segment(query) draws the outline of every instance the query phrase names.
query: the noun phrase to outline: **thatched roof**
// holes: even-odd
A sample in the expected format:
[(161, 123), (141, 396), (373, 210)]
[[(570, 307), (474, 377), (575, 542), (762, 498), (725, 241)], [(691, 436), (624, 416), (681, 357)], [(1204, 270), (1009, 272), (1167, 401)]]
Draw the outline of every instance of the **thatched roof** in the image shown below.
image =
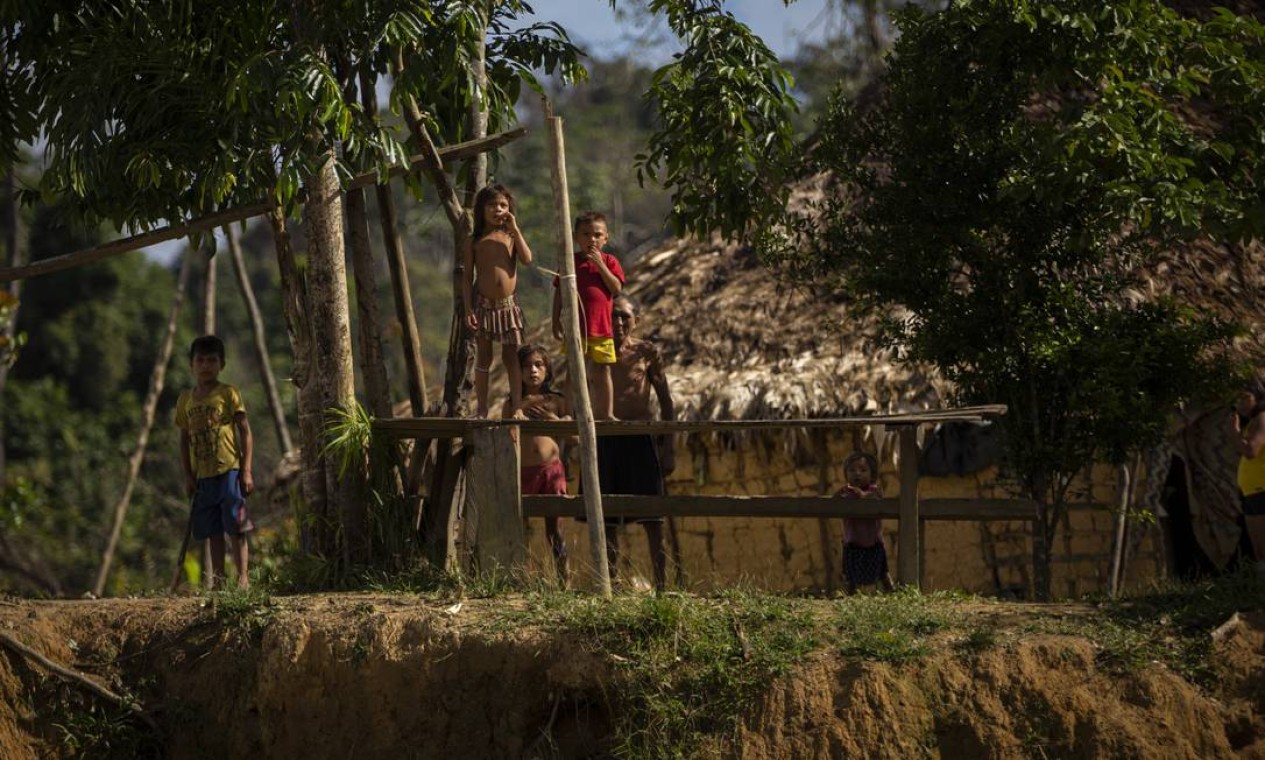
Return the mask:
[(924, 409), (941, 405), (944, 384), (928, 369), (896, 363), (890, 351), (873, 345), (878, 333), (877, 319), (851, 313), (845, 300), (821, 296), (780, 282), (748, 248), (714, 241), (676, 240), (630, 267), (626, 291), (640, 306), (638, 333), (659, 345), (681, 419), (743, 419), (796, 418)]
[(1265, 243), (1258, 241), (1246, 244), (1219, 244), (1207, 239), (1199, 240), (1162, 250), (1153, 264), (1138, 272), (1139, 285), (1127, 294), (1136, 301), (1147, 301), (1162, 296), (1171, 296), (1177, 301), (1221, 318), (1239, 323), (1244, 329), (1244, 334), (1235, 341), (1238, 354), (1259, 370), (1265, 363), (1265, 272)]

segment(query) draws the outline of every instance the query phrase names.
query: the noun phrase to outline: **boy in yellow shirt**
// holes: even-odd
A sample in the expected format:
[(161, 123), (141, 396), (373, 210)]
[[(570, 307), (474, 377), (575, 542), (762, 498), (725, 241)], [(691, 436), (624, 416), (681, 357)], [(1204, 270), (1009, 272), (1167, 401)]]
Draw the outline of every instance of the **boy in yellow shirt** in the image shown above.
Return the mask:
[(247, 514), (245, 499), (254, 489), (252, 469), (253, 439), (240, 393), (234, 386), (219, 382), (218, 377), (225, 364), (225, 346), (217, 336), (207, 335), (195, 339), (190, 348), (190, 363), (196, 387), (181, 394), (176, 405), (175, 423), (180, 429), (180, 460), (185, 474), (187, 495), (193, 498), (191, 528), (194, 539), (209, 541), (212, 567), (207, 581), (210, 588), (218, 588), (225, 576), (226, 535), (237, 574), (238, 588), (249, 587), (247, 534), (254, 526)]

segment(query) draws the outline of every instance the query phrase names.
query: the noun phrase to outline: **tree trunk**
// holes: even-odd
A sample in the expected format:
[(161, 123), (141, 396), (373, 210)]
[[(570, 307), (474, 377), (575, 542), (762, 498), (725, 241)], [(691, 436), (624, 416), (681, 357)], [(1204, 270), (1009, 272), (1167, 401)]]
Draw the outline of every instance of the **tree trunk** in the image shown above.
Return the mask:
[(152, 370), (148, 392), (143, 405), (141, 427), (135, 447), (129, 459), (127, 478), (123, 493), (115, 506), (113, 526), (92, 591), (99, 598), (103, 593), (130, 500), (144, 456), (147, 442), (155, 416), (159, 397), (163, 389), (166, 369), (171, 356), (181, 307), (189, 274), (190, 260), (195, 254), (192, 250), (183, 254), (162, 344)]
[[(342, 223), (343, 215), (341, 192), (334, 166), (334, 155), (332, 149), (315, 173), (306, 178), (307, 202), (304, 209), (308, 241), (308, 288), (314, 363), (322, 410), (351, 412), (355, 403), (351, 335)], [(356, 478), (350, 473), (343, 478), (327, 463), (326, 470), (326, 491), (334, 498), (333, 511), (342, 527), (342, 555), (348, 564), (361, 561), (364, 544), (363, 505), (358, 497)]]
[[(214, 335), (216, 331), (216, 294), (217, 288), (215, 247), (212, 242), (205, 257), (205, 270), (203, 282), (202, 301), (202, 308), (199, 321), (199, 327), (201, 335)], [(209, 570), (212, 566), (213, 559), (209, 542), (202, 542), (200, 550), (202, 577), (208, 585), (214, 580)], [(190, 255), (198, 249), (196, 245)], [(96, 592), (99, 597), (101, 592)]]
[[(5, 198), (3, 207), (5, 234), (5, 243), (8, 265), (15, 268), (21, 266), (23, 258), (19, 248), (19, 216), (17, 212), (16, 185), (15, 170), (11, 166), (5, 174)], [(13, 346), (15, 338), (21, 285), (20, 281), (16, 280), (8, 284), (7, 293), (12, 302), (2, 335), (6, 346)], [(3, 411), (0, 411), (0, 488), (6, 483), (6, 454)], [(0, 398), (3, 397), (10, 365), (4, 358), (3, 352), (0, 352)]]
[[(401, 339), (408, 376), (408, 388), (413, 417), (424, 416), (429, 405), (427, 395), (424, 367), (421, 354), (421, 341), (413, 306), (406, 259), (401, 236), (398, 229), (396, 211), (389, 184), (377, 184), (375, 188), (384, 243), (387, 251), (387, 260), (391, 279), (397, 320), (401, 328)], [(367, 112), (375, 118), (378, 112), (376, 95), (371, 81), (361, 81), (362, 101)], [(416, 450), (424, 450), (419, 440)]]
[(284, 316), (294, 358), (291, 377), (298, 391), (301, 467), (301, 485), (303, 508), (298, 516), (301, 546), (306, 552), (326, 555), (330, 550), (326, 535), (319, 529), (326, 524), (328, 502), (324, 470), (325, 462), (320, 443), (320, 417), (322, 409), (318, 384), (311, 381), (312, 369), (310, 326), (308, 319), (306, 282), (297, 267), (285, 217), (280, 208), (274, 207), (267, 217), (273, 230), (275, 253), (278, 261)]
[(215, 335), (217, 326), (216, 313), (217, 279), (216, 260), (216, 250), (213, 244), (208, 250), (206, 257), (206, 263), (205, 276), (203, 284), (203, 309), (200, 321), (200, 328), (203, 335)]
[(1052, 511), (1048, 503), (1049, 492), (1043, 477), (1039, 475), (1034, 480), (1030, 495), (1036, 504), (1036, 518), (1032, 531), (1033, 553), (1033, 579), (1035, 600), (1045, 602), (1050, 600), (1052, 587), (1050, 550), (1053, 530)]
[[(443, 400), (443, 416), (462, 416), (469, 411), (469, 397), (473, 387), (471, 373), (473, 357), (472, 340), (465, 330), (461, 300), (461, 277), (474, 275), (462, 270), (460, 252), (471, 232), (471, 217), (463, 207), (447, 175), (416, 103), (410, 99), (404, 101), (404, 115), (425, 159), (422, 165), (423, 171), (435, 187), (454, 234), (453, 303)], [(457, 494), (460, 489), (461, 467), (452, 465), (460, 462), (460, 453), (451, 441), (439, 441), (437, 445), (436, 463), (421, 526), (422, 541), (427, 559), (436, 567), (450, 570), (455, 559), (455, 548), (453, 530)]]
[[(474, 89), (469, 105), (468, 124), (472, 140), (486, 136), (488, 121), (486, 94), (487, 84), (486, 61), (486, 41), (488, 22), (491, 12), (490, 3), (485, 3), (480, 9), (480, 31), (477, 44), (470, 63), (470, 74)], [(464, 201), (465, 208), (472, 210), (477, 192), (487, 184), (487, 173), (488, 161), (486, 153), (481, 152), (469, 160), (467, 165), (469, 169)]]
[(233, 225), (226, 225), (224, 229), (235, 274), (252, 327), (253, 344), (278, 440), (285, 454), (293, 450), (293, 445), (271, 365), (270, 355), (266, 341), (262, 316), (250, 281), (236, 229)]
[(391, 391), (382, 347), (381, 328), (377, 298), (377, 286), (367, 214), (367, 205), (364, 190), (358, 189), (347, 192), (346, 210), (355, 282), (362, 373), (369, 410), (374, 417), (392, 417)]

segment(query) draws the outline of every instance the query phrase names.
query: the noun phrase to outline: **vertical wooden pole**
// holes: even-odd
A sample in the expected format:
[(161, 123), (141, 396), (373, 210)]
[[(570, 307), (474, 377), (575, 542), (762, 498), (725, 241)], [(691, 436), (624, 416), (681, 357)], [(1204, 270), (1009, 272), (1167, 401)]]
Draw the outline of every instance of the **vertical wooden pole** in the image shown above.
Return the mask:
[[(421, 356), (421, 342), (413, 305), (404, 248), (397, 224), (397, 216), (389, 184), (376, 184), (375, 190), (391, 282), (396, 316), (401, 328), (401, 340), (407, 372), (409, 393), (413, 417), (424, 416), (428, 405), (424, 367)], [(378, 111), (377, 99), (372, 79), (366, 76), (361, 81), (362, 102), (368, 114), (376, 120)], [(418, 450), (424, 450), (426, 445), (419, 443)]]
[(507, 571), (512, 574), (521, 571), (527, 564), (527, 548), (521, 499), (519, 428), (515, 426), (481, 428), (473, 431), (466, 440), (470, 453), (467, 465), (466, 519), (474, 522), (474, 556), (480, 570), (494, 572)]
[(216, 315), (217, 281), (216, 260), (215, 256), (216, 250), (212, 242), (206, 258), (205, 278), (203, 284), (203, 312), (201, 320), (202, 334), (207, 335), (215, 335), (217, 326)]
[(265, 338), (263, 319), (246, 268), (243, 253), (235, 228), (231, 225), (224, 225), (224, 230), (227, 240), (234, 270), (251, 323), (253, 344), (257, 360), (260, 366), (265, 391), (277, 434), (284, 453), (289, 453), (294, 448), (281, 402), (274, 374), (271, 367), (270, 356)]
[(1123, 462), (1118, 467), (1118, 497), (1117, 512), (1111, 560), (1109, 567), (1109, 595), (1113, 597), (1118, 595), (1124, 576), (1123, 570), (1129, 513), (1131, 506), (1132, 487), (1134, 482), (1134, 470), (1138, 464), (1135, 458), (1133, 468)]
[(906, 425), (899, 428), (900, 483), (898, 580), (902, 584), (920, 588), (921, 576), (921, 524), (918, 497), (918, 453), (916, 437), (917, 427), (913, 425)]
[[(206, 258), (206, 267), (203, 285), (203, 310), (200, 316), (201, 335), (215, 335), (217, 326), (216, 313), (217, 285), (215, 249), (214, 241), (212, 237), (210, 250)], [(202, 576), (204, 580), (204, 584), (209, 588), (213, 582), (213, 577), (210, 569), (212, 565), (212, 558), (210, 545), (209, 541), (203, 541), (201, 548)]]
[(605, 529), (598, 476), (595, 421), (589, 397), (580, 328), (575, 277), (575, 270), (562, 122), (560, 117), (549, 116), (547, 120), (552, 162), (552, 178), (558, 246), (558, 271), (562, 273), (559, 284), (563, 308), (563, 326), (566, 338), (568, 367), (579, 430), (582, 481), (584, 485), (584, 502), (590, 537), (590, 544), (598, 587), (605, 598), (612, 594), (606, 549)]
[(356, 296), (357, 324), (362, 365), (361, 370), (369, 411), (374, 417), (387, 418), (392, 416), (391, 391), (382, 347), (381, 326), (377, 298), (377, 282), (367, 214), (367, 202), (365, 190), (359, 188), (347, 190), (344, 205)]
[(129, 458), (124, 491), (115, 505), (112, 529), (98, 571), (92, 591), (96, 597), (102, 596), (125, 518), (144, 457), (148, 439), (155, 417), (159, 398), (163, 390), (166, 370), (172, 354), (180, 310), (183, 303), (193, 251), (183, 254), (169, 311), (167, 324), (158, 355), (152, 368), (148, 392), (143, 404), (141, 427), (135, 446)]

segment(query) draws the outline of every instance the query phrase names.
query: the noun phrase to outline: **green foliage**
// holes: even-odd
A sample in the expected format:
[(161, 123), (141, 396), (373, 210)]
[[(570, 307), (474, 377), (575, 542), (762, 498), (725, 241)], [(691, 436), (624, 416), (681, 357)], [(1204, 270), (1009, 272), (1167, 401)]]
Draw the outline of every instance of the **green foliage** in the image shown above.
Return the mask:
[(930, 652), (928, 638), (948, 626), (951, 620), (938, 601), (924, 596), (916, 590), (903, 589), (895, 593), (878, 596), (852, 596), (837, 602), (833, 614), (833, 621), (837, 629), (842, 653), (846, 655), (891, 662), (901, 662), (921, 657)]
[(1158, 660), (1195, 683), (1212, 686), (1225, 673), (1219, 670), (1213, 654), (1214, 641), (1210, 633), (1238, 612), (1265, 608), (1265, 582), (1250, 563), (1245, 563), (1236, 572), (1221, 578), (1185, 583), (1172, 583), (1100, 602), (1105, 620), (1093, 637), (1102, 647), (1100, 661), (1107, 667), (1119, 670), (1136, 670)]
[[(385, 3), (313, 3), (292, 14), (290, 4), (266, 2), (156, 3), (121, 2), (98, 6), (63, 1), (20, 6), (0, 18), (13, 54), (6, 59), (6, 71), (29, 87), (3, 104), (16, 115), (11, 138), (31, 142), (44, 129), (48, 162), (41, 189), (47, 194), (74, 197), (85, 216), (144, 226), (275, 196), (286, 204), (296, 201), (304, 180), (339, 146), (338, 167), (345, 177), (351, 168), (405, 163), (404, 135), (365, 117), (354, 87), (362, 76), (374, 82), (401, 53), (410, 55), (405, 73), (395, 81), (394, 101), (407, 93), (432, 110), (443, 139), (457, 139), (474, 91), (463, 67), (484, 28), (479, 18), (485, 3), (398, 0)], [(484, 95), (493, 130), (512, 122), (521, 81), (536, 87), (533, 71), (558, 72), (567, 80), (582, 76), (577, 52), (557, 25), (537, 24), (518, 30), (509, 27), (528, 7), (518, 1), (495, 4), (488, 26), (488, 88)]]
[(646, 152), (637, 156), (638, 176), (661, 182), (673, 191), (672, 221), (678, 232), (705, 236), (714, 229), (729, 237), (745, 237), (753, 220), (774, 216), (784, 206), (789, 191), (784, 183), (794, 160), (792, 79), (763, 41), (722, 8), (721, 0), (651, 0), (650, 10), (666, 15), (670, 28), (687, 45), (675, 61), (657, 70), (647, 96), (657, 107), (659, 123)]
[(818, 645), (817, 631), (803, 602), (735, 591), (713, 599), (684, 596), (618, 597), (608, 601), (594, 598), (547, 597), (536, 615), (575, 633), (588, 647), (610, 654), (621, 677), (616, 730), (619, 742), (614, 754), (623, 757), (690, 756), (706, 734), (724, 735), (733, 729), (742, 710), (766, 689), (771, 679), (786, 675)]
[(212, 614), (221, 624), (248, 639), (257, 639), (272, 621), (279, 609), (267, 592), (255, 587), (244, 590), (236, 588), (211, 593), (208, 600)]
[(374, 435), (371, 416), (358, 402), (350, 409), (328, 409), (325, 431), (325, 454), (336, 463), (339, 479), (353, 478), (360, 486), (360, 497), (365, 503), (369, 538), (368, 557), (371, 564), (379, 568), (402, 569), (410, 565), (420, 547), (416, 545), (411, 501), (403, 496), (401, 483), (404, 473), (404, 459), (401, 441)]
[[(931, 15), (912, 7), (898, 16), (900, 29), (879, 103), (866, 110), (838, 98), (823, 125), (824, 140), (811, 169), (834, 172), (844, 186), (808, 212), (767, 230), (761, 242), (766, 254), (802, 279), (844, 287), (868, 305), (905, 310), (886, 332), (907, 358), (932, 363), (957, 385), (961, 402), (1005, 402), (1010, 459), (1034, 499), (1055, 505), (1045, 524), (1050, 534), (1073, 473), (1095, 458), (1115, 461), (1162, 438), (1167, 415), (1185, 401), (1215, 397), (1237, 381), (1241, 370), (1231, 359), (1232, 326), (1167, 299), (1140, 301), (1128, 296), (1139, 269), (1154, 261), (1157, 247), (1198, 233), (1236, 241), (1259, 233), (1254, 217), (1263, 158), (1258, 142), (1265, 129), (1265, 104), (1246, 102), (1242, 83), (1265, 84), (1265, 26), (1224, 13), (1206, 24), (1183, 19), (1153, 0), (1027, 2), (978, 0)], [(1197, 123), (1191, 113), (1216, 114), (1212, 123)]]
[(60, 748), (68, 757), (126, 760), (145, 758), (159, 758), (163, 756), (161, 738), (150, 729), (138, 723), (134, 714), (126, 708), (110, 704), (86, 703), (84, 697), (69, 690), (74, 687), (63, 686), (54, 725), (59, 733)]
[(15, 332), (11, 338), (8, 330), (13, 323), (14, 313), (18, 310), (19, 301), (8, 289), (0, 290), (0, 371), (6, 370), (13, 365), (27, 339), (26, 332)]
[[(3, 416), (11, 502), (22, 505), (8, 534), (13, 544), (15, 573), (0, 579), (0, 588), (45, 594), (76, 593), (90, 586), (108, 526), (108, 508), (122, 493), (128, 455), (135, 441), (142, 403), (158, 348), (154, 337), (164, 329), (172, 292), (173, 274), (135, 254), (26, 282), (18, 326), (31, 337), (27, 348), (10, 372), (0, 405)], [(159, 552), (183, 530), (187, 507), (181, 497), (184, 479), (175, 456), (179, 446), (174, 428), (164, 421), (176, 397), (170, 390), (160, 398), (159, 420), (151, 434), (150, 449), (119, 546), (120, 572), (114, 576), (118, 590), (133, 589), (169, 571)], [(31, 230), (33, 252), (40, 254), (73, 238), (49, 220), (47, 209), (37, 211)], [(182, 361), (168, 377), (177, 387), (188, 382)]]
[[(416, 43), (407, 47), (404, 71), (394, 79), (390, 105), (395, 113), (402, 112), (404, 97), (412, 97), (434, 120), (434, 127), (443, 142), (458, 142), (470, 138), (467, 116), (474, 98), (479, 97), (488, 117), (488, 133), (500, 132), (518, 122), (516, 108), (524, 82), (532, 92), (544, 92), (535, 72), (558, 76), (562, 82), (581, 82), (587, 74), (579, 62), (582, 52), (571, 43), (565, 30), (555, 23), (541, 22), (519, 26), (531, 7), (520, 0), (492, 3), (475, 1), (434, 3), (432, 22)], [(488, 81), (486, 91), (478, 94), (468, 70), (481, 34), (485, 42), (485, 68)]]

